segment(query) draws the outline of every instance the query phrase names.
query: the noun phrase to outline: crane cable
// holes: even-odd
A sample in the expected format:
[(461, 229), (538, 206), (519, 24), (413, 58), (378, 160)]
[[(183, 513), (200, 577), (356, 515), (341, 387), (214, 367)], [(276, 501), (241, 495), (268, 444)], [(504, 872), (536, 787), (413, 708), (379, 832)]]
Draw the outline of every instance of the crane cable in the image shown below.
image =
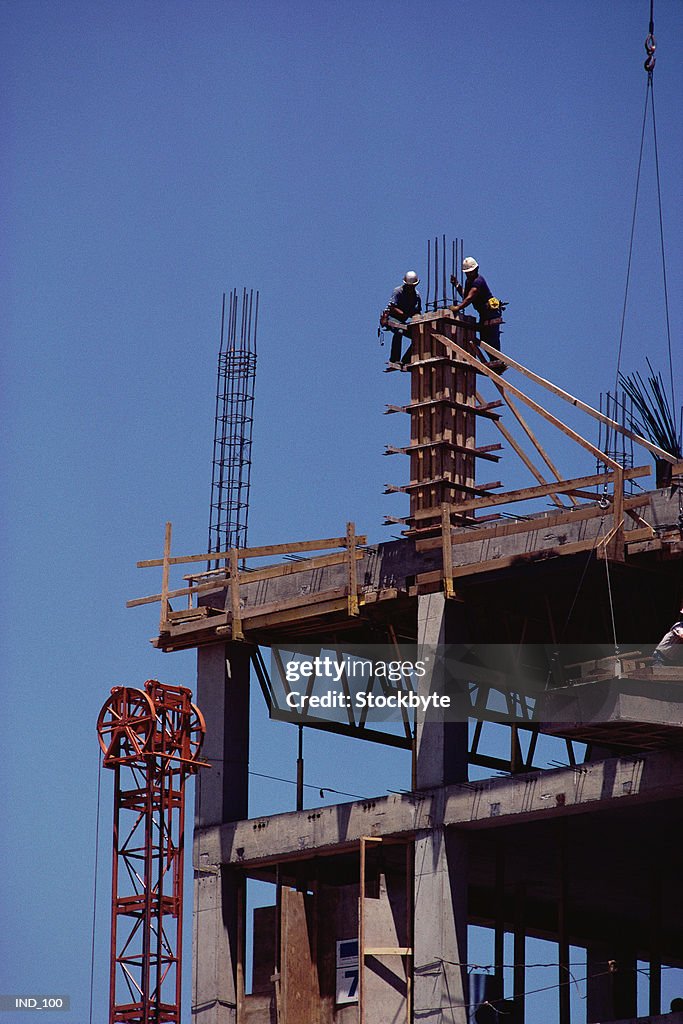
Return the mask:
[(644, 43), (647, 55), (644, 65), (647, 75), (647, 81), (634, 200), (626, 278), (615, 378), (615, 394), (616, 396), (619, 378), (631, 267), (640, 181), (648, 106), (651, 106), (658, 206), (660, 240), (669, 366), (672, 403), (672, 409), (676, 409), (669, 308), (667, 275), (664, 240), (660, 174), (654, 98), (653, 74), (656, 61), (655, 53), (656, 41), (654, 34), (654, 0), (650, 0), (650, 10), (649, 31)]

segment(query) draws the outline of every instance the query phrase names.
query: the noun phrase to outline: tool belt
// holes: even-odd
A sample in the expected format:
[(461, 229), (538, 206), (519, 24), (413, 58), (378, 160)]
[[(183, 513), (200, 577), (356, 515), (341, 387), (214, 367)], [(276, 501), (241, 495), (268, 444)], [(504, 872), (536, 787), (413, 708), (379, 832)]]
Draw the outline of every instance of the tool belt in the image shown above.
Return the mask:
[(405, 334), (409, 334), (410, 325), (398, 320), (386, 309), (380, 314), (380, 321), (379, 330), (399, 332)]

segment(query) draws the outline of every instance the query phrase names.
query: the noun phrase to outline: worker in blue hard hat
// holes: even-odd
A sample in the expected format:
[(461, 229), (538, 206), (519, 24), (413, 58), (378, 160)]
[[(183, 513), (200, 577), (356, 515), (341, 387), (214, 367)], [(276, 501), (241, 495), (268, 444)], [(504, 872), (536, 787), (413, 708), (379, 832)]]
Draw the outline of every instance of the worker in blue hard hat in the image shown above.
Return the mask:
[[(403, 323), (407, 321), (413, 316), (420, 314), (422, 310), (421, 297), (417, 289), (419, 282), (418, 274), (412, 270), (405, 273), (402, 284), (393, 291), (385, 312), (393, 318)], [(392, 331), (393, 335), (390, 356), (390, 363), (400, 363), (403, 368), (407, 368), (412, 354), (412, 348), (410, 344), (402, 358), (401, 354), (403, 334), (399, 331)]]
[[(450, 280), (462, 297), (462, 301), (449, 307), (454, 314), (465, 308), (471, 303), (479, 315), (479, 331), (481, 340), (500, 351), (500, 326), (502, 307), (500, 300), (493, 295), (485, 279), (479, 272), (479, 265), (473, 257), (463, 259), (462, 270), (465, 275), (465, 283), (464, 288), (453, 274)], [(506, 365), (500, 360), (492, 360), (493, 367), (500, 373)]]

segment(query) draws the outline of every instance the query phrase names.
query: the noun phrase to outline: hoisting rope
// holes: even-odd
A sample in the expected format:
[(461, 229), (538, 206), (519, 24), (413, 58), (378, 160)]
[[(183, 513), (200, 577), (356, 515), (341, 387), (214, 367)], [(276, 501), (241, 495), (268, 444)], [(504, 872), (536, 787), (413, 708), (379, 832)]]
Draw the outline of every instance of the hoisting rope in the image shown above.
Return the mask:
[(609, 559), (607, 555), (607, 551), (605, 551), (604, 556), (608, 597), (614, 645), (614, 651), (615, 657), (619, 656), (620, 651), (617, 638), (616, 622), (609, 567)]
[[(588, 552), (578, 584), (567, 616), (558, 639), (554, 642), (558, 645), (551, 655), (551, 662), (546, 679), (546, 690), (550, 687), (554, 668), (560, 663), (560, 652), (559, 647), (563, 642), (576, 605), (578, 600), (590, 565), (596, 553), (596, 549), (604, 532), (605, 517), (609, 502), (606, 494), (602, 495), (599, 504), (603, 513), (600, 519), (599, 527), (594, 538), (592, 547)], [(619, 656), (620, 650), (617, 637), (616, 622), (609, 567), (609, 561), (606, 550), (604, 556), (606, 572), (607, 592), (613, 637), (615, 658)]]
[(644, 43), (647, 55), (644, 65), (647, 75), (647, 80), (636, 182), (630, 238), (626, 280), (615, 377), (615, 397), (618, 387), (631, 267), (642, 162), (648, 105), (651, 105), (658, 205), (660, 240), (669, 366), (672, 403), (672, 409), (676, 410), (669, 308), (666, 263), (664, 240), (660, 177), (654, 96), (653, 74), (656, 61), (656, 40), (654, 34), (654, 0), (650, 0), (650, 15), (648, 33)]

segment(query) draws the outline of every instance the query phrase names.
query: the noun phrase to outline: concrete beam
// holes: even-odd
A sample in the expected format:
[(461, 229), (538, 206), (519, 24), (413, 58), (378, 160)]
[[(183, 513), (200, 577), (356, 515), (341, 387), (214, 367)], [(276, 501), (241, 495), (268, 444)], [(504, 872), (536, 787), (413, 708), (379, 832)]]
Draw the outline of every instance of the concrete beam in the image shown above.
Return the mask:
[(434, 820), (432, 809), (436, 799), (434, 793), (416, 796), (393, 796), (297, 812), (291, 812), (231, 823), (195, 832), (195, 859), (201, 842), (202, 863), (206, 865), (223, 863), (241, 866), (278, 863), (283, 861), (305, 859), (310, 856), (358, 849), (361, 836), (407, 836), (421, 827), (432, 827)]
[(659, 751), (636, 757), (614, 758), (577, 766), (445, 787), (425, 792), (389, 796), (309, 810), (268, 816), (197, 830), (195, 837), (195, 860), (201, 842), (202, 866), (226, 864), (243, 867), (300, 859), (319, 854), (332, 854), (357, 848), (361, 835), (404, 837), (441, 824), (466, 829), (492, 829), (506, 825), (650, 802), (683, 797), (683, 760), (677, 751)]
[(659, 752), (608, 759), (550, 771), (546, 770), (508, 778), (484, 780), (469, 787), (465, 792), (450, 791), (446, 804), (445, 824), (463, 827), (489, 828), (507, 824), (593, 811), (628, 803), (643, 803), (680, 796), (683, 792), (683, 759), (678, 751)]

